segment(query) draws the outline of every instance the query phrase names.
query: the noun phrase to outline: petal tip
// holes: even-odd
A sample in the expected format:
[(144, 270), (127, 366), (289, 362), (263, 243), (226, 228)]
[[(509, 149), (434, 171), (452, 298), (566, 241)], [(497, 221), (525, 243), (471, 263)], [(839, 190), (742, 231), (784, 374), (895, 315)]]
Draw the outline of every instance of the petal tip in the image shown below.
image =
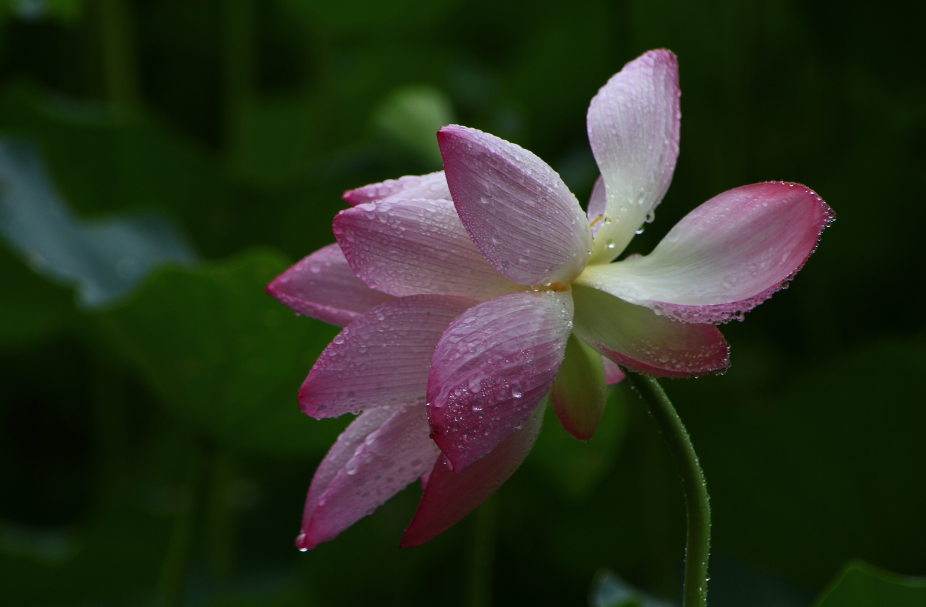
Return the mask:
[(296, 548), (301, 552), (305, 552), (313, 549), (318, 545), (309, 541), (306, 533), (302, 530), (296, 538), (294, 543)]

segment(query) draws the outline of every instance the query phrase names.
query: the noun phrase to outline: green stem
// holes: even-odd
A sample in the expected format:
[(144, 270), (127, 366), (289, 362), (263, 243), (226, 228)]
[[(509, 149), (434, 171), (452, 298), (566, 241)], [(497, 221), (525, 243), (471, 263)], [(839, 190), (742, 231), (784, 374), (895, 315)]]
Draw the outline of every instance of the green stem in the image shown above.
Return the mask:
[(227, 153), (233, 160), (237, 160), (243, 141), (243, 121), (249, 106), (253, 102), (257, 55), (256, 50), (256, 6), (253, 0), (225, 0), (224, 29), (224, 91), (225, 97), (224, 120), (225, 141)]
[(156, 603), (156, 607), (175, 607), (180, 604), (188, 567), (191, 557), (195, 524), (203, 491), (205, 472), (203, 448), (200, 444), (195, 444), (188, 465), (186, 484), (180, 511), (171, 534), (167, 553), (162, 567)]
[(494, 544), (497, 515), (497, 502), (498, 498), (496, 494), (487, 499), (478, 509), (475, 514), (475, 528), (471, 568), (470, 590), (467, 605), (471, 607), (489, 607), (491, 603), (492, 570), (494, 559)]
[(212, 458), (207, 502), (205, 506), (206, 519), (204, 532), (207, 552), (207, 562), (212, 574), (218, 579), (225, 580), (231, 578), (234, 569), (235, 525), (235, 515), (232, 498), (232, 493), (235, 476), (234, 462), (230, 454), (222, 448), (216, 448)]
[(140, 101), (139, 84), (130, 11), (124, 0), (99, 0), (97, 7), (101, 38), (107, 94), (110, 103), (122, 114), (135, 108)]
[(656, 421), (665, 438), (682, 480), (686, 505), (688, 525), (686, 547), (683, 598), (683, 607), (705, 607), (707, 603), (708, 560), (710, 549), (710, 503), (703, 472), (687, 431), (673, 406), (657, 380), (628, 371), (626, 375), (646, 403), (651, 414)]

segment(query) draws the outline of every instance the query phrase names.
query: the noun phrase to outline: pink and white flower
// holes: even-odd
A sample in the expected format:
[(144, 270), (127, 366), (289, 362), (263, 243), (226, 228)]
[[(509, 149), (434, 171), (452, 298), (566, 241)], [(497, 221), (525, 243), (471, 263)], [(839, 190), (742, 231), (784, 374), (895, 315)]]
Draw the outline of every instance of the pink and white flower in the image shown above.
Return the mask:
[(345, 328), (317, 360), (298, 394), (302, 411), (317, 418), (361, 412), (319, 466), (308, 493), (298, 546), (305, 550), (334, 537), (416, 479), (422, 478), (424, 494), (401, 545), (417, 545), (450, 527), (490, 495), (523, 461), (537, 436), (548, 394), (561, 423), (579, 439), (591, 437), (604, 406), (605, 384), (621, 380), (620, 367), (656, 376), (689, 377), (722, 371), (728, 364), (727, 344), (715, 325), (739, 317), (785, 286), (812, 253), (823, 228), (833, 219), (830, 209), (813, 191), (793, 183), (771, 182), (740, 187), (711, 198), (680, 221), (649, 255), (614, 261), (661, 201), (670, 183), (678, 154), (680, 117), (677, 60), (671, 52), (660, 50), (645, 53), (609, 80), (592, 101), (588, 113), (589, 140), (601, 173), (586, 214), (555, 171), (532, 153), (491, 135), (461, 126), (445, 126), (437, 134), (446, 172), (390, 181), (347, 192), (343, 198), (353, 207), (336, 215), (333, 228), (337, 242), (306, 257), (268, 286), (268, 292), (296, 311)]

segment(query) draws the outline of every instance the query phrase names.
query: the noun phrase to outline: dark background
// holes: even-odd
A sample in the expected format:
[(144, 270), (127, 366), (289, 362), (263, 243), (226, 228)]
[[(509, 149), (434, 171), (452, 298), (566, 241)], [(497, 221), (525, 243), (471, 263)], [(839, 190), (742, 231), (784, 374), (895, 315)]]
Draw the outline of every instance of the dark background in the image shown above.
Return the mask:
[[(180, 592), (183, 605), (464, 605), (484, 581), (496, 605), (583, 605), (595, 574), (602, 566), (655, 596), (677, 601), (685, 523), (681, 490), (666, 449), (640, 401), (626, 385), (615, 388), (600, 433), (585, 445), (570, 440), (551, 417), (529, 460), (486, 507), (421, 548), (396, 548), (421, 491), (414, 485), (330, 543), (302, 555), (293, 546), (306, 489), (317, 464), (347, 420), (312, 421), (297, 411), (298, 386), (334, 329), (297, 317), (262, 293), (263, 285), (294, 261), (333, 240), (329, 225), (345, 188), (440, 168), (433, 131), (450, 121), (486, 130), (530, 149), (557, 169), (582, 201), (597, 175), (584, 126), (591, 96), (625, 63), (650, 48), (667, 47), (679, 56), (683, 114), (681, 154), (673, 183), (653, 223), (627, 251), (647, 253), (679, 218), (713, 195), (742, 184), (779, 179), (808, 184), (832, 206), (838, 219), (789, 289), (724, 329), (734, 363), (726, 376), (662, 382), (689, 428), (709, 481), (714, 517), (712, 605), (808, 605), (848, 559), (859, 558), (903, 574), (926, 575), (926, 444), (923, 227), (926, 219), (926, 58), (921, 41), (925, 5), (910, 2), (770, 1), (340, 0), (38, 0), (4, 3), (0, 19), (0, 137), (34, 142), (58, 194), (85, 221), (150, 210), (173, 221), (202, 262), (153, 273), (128, 296), (98, 309), (75, 306), (73, 288), (45, 279), (0, 240), (0, 601), (12, 605), (145, 605)], [(474, 539), (495, 523), (489, 543)]]

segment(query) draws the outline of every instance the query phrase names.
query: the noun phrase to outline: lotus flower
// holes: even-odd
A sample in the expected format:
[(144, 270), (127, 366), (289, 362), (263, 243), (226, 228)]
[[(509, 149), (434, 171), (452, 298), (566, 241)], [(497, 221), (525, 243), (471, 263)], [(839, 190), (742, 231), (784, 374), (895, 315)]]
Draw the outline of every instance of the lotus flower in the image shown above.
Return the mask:
[(445, 172), (384, 182), (347, 192), (343, 198), (353, 207), (336, 215), (333, 227), (337, 242), (305, 258), (269, 285), (268, 292), (296, 311), (344, 327), (316, 362), (298, 394), (302, 411), (317, 418), (360, 412), (319, 466), (309, 490), (297, 546), (305, 550), (334, 537), (416, 479), (422, 479), (423, 497), (401, 545), (417, 545), (450, 527), (490, 495), (523, 461), (537, 436), (548, 394), (560, 421), (578, 439), (591, 437), (604, 406), (606, 381), (620, 381), (620, 367), (655, 376), (690, 377), (722, 371), (728, 364), (728, 347), (715, 324), (739, 317), (785, 286), (810, 255), (833, 213), (813, 191), (792, 183), (771, 182), (740, 187), (711, 198), (680, 221), (649, 255), (614, 262), (662, 199), (670, 183), (678, 153), (680, 117), (677, 60), (671, 52), (660, 50), (645, 53), (609, 80), (592, 101), (588, 113), (588, 135), (600, 172), (586, 214), (555, 171), (532, 153), (492, 135), (460, 126), (446, 126), (437, 133)]

